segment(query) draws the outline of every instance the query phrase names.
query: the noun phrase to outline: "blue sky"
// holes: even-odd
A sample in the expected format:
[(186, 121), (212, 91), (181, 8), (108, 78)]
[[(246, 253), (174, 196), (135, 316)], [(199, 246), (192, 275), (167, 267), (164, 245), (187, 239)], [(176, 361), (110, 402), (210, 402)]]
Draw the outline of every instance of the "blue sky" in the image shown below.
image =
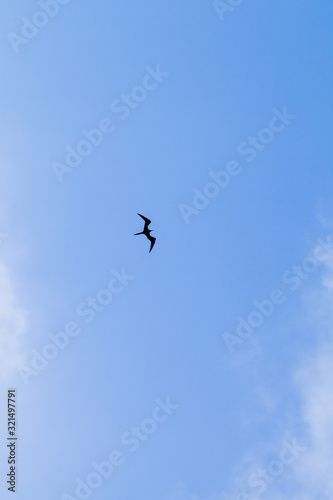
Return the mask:
[[(333, 496), (333, 484), (327, 471), (333, 459), (332, 283), (333, 261), (330, 239), (333, 232), (331, 145), (332, 119), (332, 6), (330, 2), (266, 2), (262, 0), (214, 2), (95, 2), (39, 3), (29, 0), (15, 3), (4, 1), (1, 7), (1, 144), (0, 253), (1, 451), (1, 498), (11, 498), (7, 486), (7, 389), (17, 388), (17, 500), (48, 500), (130, 498), (170, 500), (247, 500), (291, 498), (298, 500), (327, 500)], [(244, 338), (237, 334), (237, 325), (257, 309), (253, 302), (272, 301), (273, 290), (279, 290), (283, 297), (268, 316)], [(138, 212), (150, 218), (157, 241), (152, 253), (144, 236), (132, 237), (143, 227)], [(116, 449), (120, 455), (110, 478), (101, 478), (92, 464), (108, 461)], [(211, 171), (222, 178), (233, 161), (238, 171), (224, 188), (212, 183)], [(102, 123), (109, 128), (99, 145), (81, 142)], [(135, 425), (147, 430), (135, 449), (125, 442)], [(73, 169), (66, 161), (67, 151), (85, 151), (90, 151)], [(291, 290), (297, 272), (293, 266), (301, 266), (298, 289)], [(56, 347), (52, 338), (63, 338), (63, 348)], [(234, 337), (232, 349), (226, 340), (226, 332)], [(253, 161), (243, 148), (254, 147)], [(88, 485), (92, 478), (101, 483), (97, 488)], [(79, 477), (87, 486), (77, 490)], [(53, 18), (44, 13), (53, 8)], [(264, 480), (259, 469), (268, 471)]]

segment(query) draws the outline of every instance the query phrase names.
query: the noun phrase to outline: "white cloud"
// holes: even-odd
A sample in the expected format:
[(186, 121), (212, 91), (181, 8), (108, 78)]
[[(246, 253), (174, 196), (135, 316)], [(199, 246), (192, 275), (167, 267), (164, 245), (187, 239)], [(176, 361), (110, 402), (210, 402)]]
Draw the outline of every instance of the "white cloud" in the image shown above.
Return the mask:
[(2, 265), (0, 267), (0, 380), (8, 380), (13, 374), (16, 369), (24, 360), (21, 347), (24, 336), (27, 330), (27, 313), (17, 305), (17, 300), (15, 296), (13, 285), (6, 267)]
[[(289, 497), (295, 500), (333, 500), (333, 477), (332, 473), (333, 459), (333, 258), (324, 263), (324, 270), (320, 286), (316, 285), (312, 290), (308, 289), (304, 304), (304, 315), (312, 329), (316, 347), (311, 353), (304, 354), (302, 361), (295, 367), (293, 380), (300, 398), (300, 409), (297, 415), (290, 415), (290, 427), (284, 431), (290, 436), (299, 436), (300, 442), (306, 446), (306, 451), (292, 465), (285, 476), (281, 478), (281, 483), (276, 482), (268, 487), (266, 491), (261, 494), (257, 495), (252, 491), (247, 490), (250, 500), (260, 499), (281, 500)], [(246, 484), (250, 469), (254, 470), (267, 464), (258, 462), (258, 458), (244, 456), (241, 462), (245, 469), (239, 476), (235, 475), (231, 491), (213, 495), (201, 500), (235, 500), (243, 485)], [(197, 496), (191, 494), (184, 484), (180, 484), (171, 500), (200, 500)], [(272, 403), (270, 397), (267, 403)]]
[[(331, 473), (333, 462), (333, 262), (329, 261), (322, 281), (322, 285), (319, 296), (321, 300), (318, 306), (318, 316), (317, 330), (321, 340), (315, 353), (305, 359), (295, 374), (295, 382), (300, 392), (302, 404), (301, 417), (306, 426), (310, 445), (309, 449), (301, 463), (297, 464), (296, 473), (301, 489), (301, 493), (297, 500), (314, 499), (319, 495), (320, 500), (333, 499), (333, 477)], [(316, 318), (316, 314), (312, 309), (312, 313)]]

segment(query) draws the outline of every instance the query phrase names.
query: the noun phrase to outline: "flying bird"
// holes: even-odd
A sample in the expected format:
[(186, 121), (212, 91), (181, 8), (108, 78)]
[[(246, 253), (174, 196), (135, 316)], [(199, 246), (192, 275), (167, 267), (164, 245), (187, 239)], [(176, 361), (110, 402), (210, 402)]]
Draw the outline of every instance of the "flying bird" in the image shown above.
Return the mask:
[(139, 235), (143, 234), (148, 238), (151, 243), (150, 249), (149, 252), (150, 253), (155, 243), (156, 239), (156, 238), (151, 236), (150, 233), (153, 231), (149, 229), (148, 228), (149, 224), (150, 226), (151, 220), (149, 220), (149, 219), (138, 213), (138, 214), (145, 222), (143, 231), (139, 233), (133, 234), (135, 235)]

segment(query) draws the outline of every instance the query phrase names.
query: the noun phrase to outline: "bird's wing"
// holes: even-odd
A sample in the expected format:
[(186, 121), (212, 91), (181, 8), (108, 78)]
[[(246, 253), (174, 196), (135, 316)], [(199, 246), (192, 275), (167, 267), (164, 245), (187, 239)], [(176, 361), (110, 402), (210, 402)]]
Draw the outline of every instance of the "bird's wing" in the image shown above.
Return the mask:
[(143, 220), (149, 224), (151, 223), (151, 220), (142, 215), (138, 213), (138, 214)]
[(151, 242), (151, 246), (149, 252), (150, 253), (156, 241), (156, 238), (149, 235), (148, 238)]
[(138, 214), (145, 222), (144, 229), (147, 229), (149, 225), (151, 222), (151, 220), (138, 213)]

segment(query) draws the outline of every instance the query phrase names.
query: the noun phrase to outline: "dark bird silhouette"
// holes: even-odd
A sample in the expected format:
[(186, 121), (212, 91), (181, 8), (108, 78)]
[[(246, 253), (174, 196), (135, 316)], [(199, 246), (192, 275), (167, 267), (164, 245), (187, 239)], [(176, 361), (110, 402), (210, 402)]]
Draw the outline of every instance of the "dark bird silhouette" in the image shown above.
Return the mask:
[(155, 243), (156, 239), (156, 238), (151, 236), (150, 233), (153, 231), (149, 229), (148, 228), (149, 224), (150, 226), (151, 220), (149, 220), (149, 219), (138, 213), (138, 214), (145, 222), (143, 231), (139, 233), (133, 234), (135, 235), (139, 235), (143, 234), (148, 238), (151, 243), (150, 249), (149, 252), (150, 253)]

